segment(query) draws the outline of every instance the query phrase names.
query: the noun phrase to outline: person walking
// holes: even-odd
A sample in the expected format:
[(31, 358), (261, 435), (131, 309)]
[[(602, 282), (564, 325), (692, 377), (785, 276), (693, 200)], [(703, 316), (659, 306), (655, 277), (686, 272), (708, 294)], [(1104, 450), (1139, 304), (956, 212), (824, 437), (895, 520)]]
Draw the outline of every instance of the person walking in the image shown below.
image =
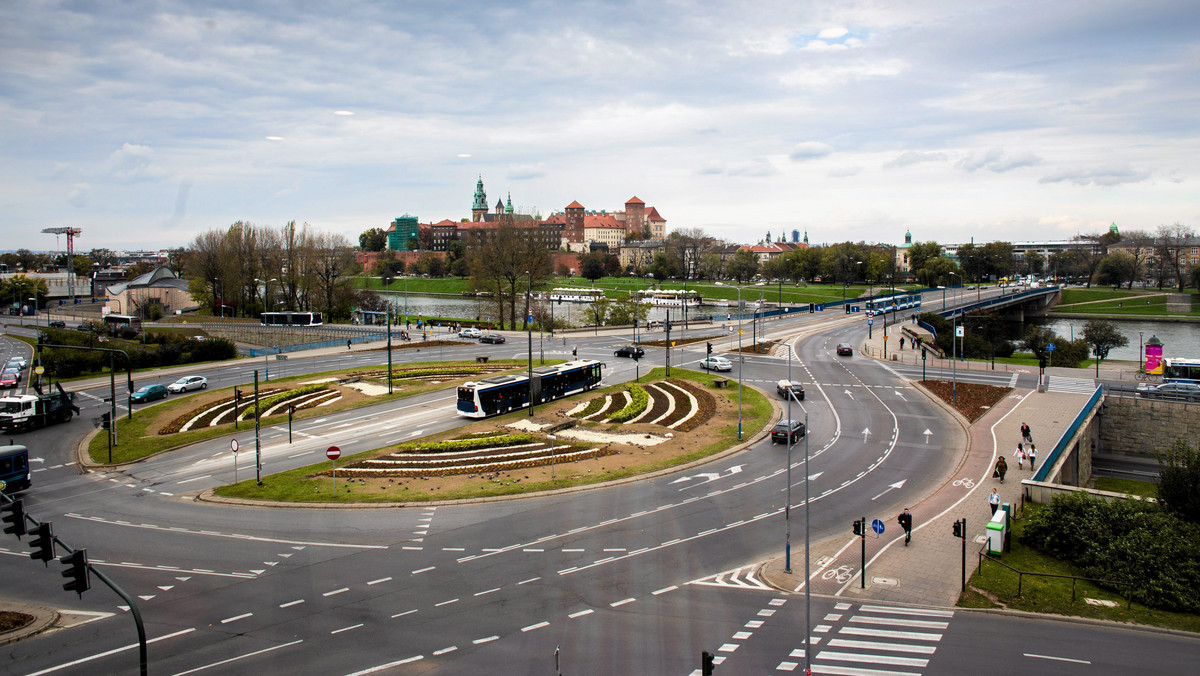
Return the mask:
[(1027, 454), (1030, 465), (1031, 471), (1036, 471), (1036, 453), (1037, 455), (1036, 446), (1032, 443), (1029, 444), (1029, 449)]
[(994, 476), (999, 478), (1001, 484), (1004, 482), (1004, 478), (1008, 468), (1007, 463), (1004, 457), (1000, 457), (996, 465)]
[(1022, 444), (1018, 443), (1016, 450), (1014, 452), (1014, 456), (1018, 463), (1018, 468), (1019, 470), (1023, 469), (1023, 465), (1026, 455)]
[(350, 351), (352, 342), (349, 338), (346, 343), (346, 346), (349, 351)]
[(905, 338), (901, 337), (899, 341), (899, 344), (900, 350), (904, 350)]
[(992, 493), (988, 496), (988, 500), (992, 516), (996, 513), (1001, 503), (1000, 497), (998, 493), (998, 489), (993, 488)]
[(1028, 425), (1024, 422), (1022, 422), (1020, 428), (1023, 439), (1025, 443), (1032, 443), (1031, 431)]
[(905, 532), (905, 546), (907, 546), (911, 540), (912, 516), (908, 508), (905, 509), (897, 518), (899, 524)]

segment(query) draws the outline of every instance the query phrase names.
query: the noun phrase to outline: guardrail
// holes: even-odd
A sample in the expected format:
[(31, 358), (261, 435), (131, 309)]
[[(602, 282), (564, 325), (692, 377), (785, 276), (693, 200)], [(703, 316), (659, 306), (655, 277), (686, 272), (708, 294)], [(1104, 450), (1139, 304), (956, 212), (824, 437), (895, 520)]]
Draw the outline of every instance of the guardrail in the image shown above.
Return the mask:
[(1065, 449), (1078, 432), (1084, 421), (1099, 403), (1103, 395), (1103, 387), (1098, 385), (1090, 398), (1060, 437), (1052, 450), (1046, 457), (1041, 466), (1032, 478), (1033, 481), (1046, 481), (1049, 474), (1058, 462)]

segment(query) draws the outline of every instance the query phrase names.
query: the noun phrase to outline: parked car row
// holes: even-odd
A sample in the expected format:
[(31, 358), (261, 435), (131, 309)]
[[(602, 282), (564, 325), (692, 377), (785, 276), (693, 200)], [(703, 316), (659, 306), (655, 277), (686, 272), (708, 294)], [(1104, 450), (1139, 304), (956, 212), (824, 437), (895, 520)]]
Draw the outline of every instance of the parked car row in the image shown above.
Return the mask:
[(1142, 397), (1177, 401), (1200, 402), (1200, 384), (1179, 382), (1169, 382), (1156, 385), (1138, 385), (1138, 396)]

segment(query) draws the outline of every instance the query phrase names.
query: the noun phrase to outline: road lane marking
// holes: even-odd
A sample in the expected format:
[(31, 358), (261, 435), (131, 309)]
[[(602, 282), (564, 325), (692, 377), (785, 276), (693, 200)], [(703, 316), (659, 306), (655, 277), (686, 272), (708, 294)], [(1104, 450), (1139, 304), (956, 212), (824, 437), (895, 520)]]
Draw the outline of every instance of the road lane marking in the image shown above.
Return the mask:
[(840, 634), (896, 639), (934, 641), (940, 641), (943, 635), (940, 634), (873, 629), (862, 627), (843, 627), (837, 632)]
[(280, 605), (279, 608), (285, 608), (293, 606), (304, 603), (305, 601), (304, 599), (301, 599), (288, 602)]
[(257, 656), (263, 654), (304, 642), (302, 638), (287, 643), (274, 646), (220, 661), (174, 674), (174, 676), (184, 676), (211, 668), (225, 665), (241, 659)]
[(888, 618), (864, 616), (856, 616), (850, 618), (849, 622), (878, 625), (906, 627), (925, 629), (946, 629), (948, 626), (948, 622), (917, 620), (912, 620), (900, 618)]
[(543, 621), (538, 623), (524, 627), (520, 630), (523, 632), (526, 632), (549, 626), (550, 623), (547, 621)]
[(410, 610), (395, 614), (390, 617), (393, 619), (397, 618), (415, 613), (419, 610), (415, 609)]
[(204, 475), (185, 480), (177, 481), (176, 484), (185, 484), (191, 482), (196, 481), (207, 478), (211, 478), (212, 474), (207, 474), (209, 475)]
[(399, 666), (412, 663), (424, 659), (424, 655), (417, 655), (412, 657), (407, 658), (369, 668), (348, 674), (347, 676), (364, 676), (393, 668)]
[(1042, 655), (1038, 654), (1024, 653), (1025, 657), (1058, 661), (1090, 665), (1091, 661), (1054, 656)]
[(930, 660), (922, 658), (900, 657), (885, 655), (877, 655), (862, 653), (844, 653), (828, 651), (821, 651), (815, 656), (814, 660), (823, 660), (844, 661), (873, 664), (916, 667), (925, 668)]
[(446, 601), (435, 604), (435, 607), (439, 607), (455, 603), (461, 599), (456, 598)]
[(371, 586), (385, 582), (390, 581), (394, 578), (390, 577), (385, 577), (379, 579), (373, 580), (366, 583), (369, 586)]
[(233, 622), (253, 616), (253, 613), (244, 613), (244, 614), (228, 618), (221, 620), (221, 624), (225, 624)]
[(323, 593), (322, 596), (324, 597), (328, 597), (349, 591), (349, 587), (344, 587), (342, 588)]
[(581, 611), (567, 615), (571, 619), (573, 619), (587, 615), (591, 614), (595, 611), (592, 609), (586, 609)]
[(472, 643), (476, 645), (479, 645), (498, 640), (499, 639), (498, 635), (491, 636), (473, 640)]
[(495, 592), (500, 591), (501, 588), (495, 588), (475, 593), (473, 596), (477, 597)]
[(525, 580), (517, 583), (518, 585), (522, 585), (539, 580), (541, 579), (540, 575), (539, 577), (536, 577)]
[(631, 603), (637, 600), (634, 598), (627, 598), (622, 600), (611, 603), (610, 606), (614, 608)]
[[(62, 664), (29, 674), (26, 676), (40, 676), (112, 655), (139, 647), (138, 643), (131, 644)], [(145, 641), (147, 644), (154, 643), (194, 632), (196, 628), (190, 628)]]
[(294, 545), (315, 546), (337, 548), (376, 549), (387, 549), (388, 545), (353, 544), (303, 541), (298, 541), (263, 537), (234, 533), (223, 533), (188, 529), (175, 526), (169, 527), (147, 524), (133, 524), (126, 522), (109, 520), (98, 517), (89, 517), (74, 513), (67, 513), (66, 517), (103, 524), (153, 530), (172, 533), (202, 535), (239, 540)]
[(363, 622), (358, 624), (354, 625), (331, 631), (330, 634), (333, 635), (341, 633), (355, 629), (364, 626)]
[(431, 571), (436, 569), (435, 565), (428, 567), (412, 571), (411, 574), (415, 575)]
[(840, 647), (862, 649), (887, 650), (897, 652), (905, 652), (923, 654), (932, 654), (936, 651), (936, 646), (928, 646), (883, 642), (864, 641), (841, 639), (833, 639), (828, 642), (829, 647)]
[(457, 646), (449, 646), (449, 647), (438, 650), (431, 653), (435, 656), (440, 656), (458, 650)]
[(657, 590), (652, 592), (652, 595), (658, 595), (672, 591), (673, 591), (679, 588), (674, 585), (668, 587)]

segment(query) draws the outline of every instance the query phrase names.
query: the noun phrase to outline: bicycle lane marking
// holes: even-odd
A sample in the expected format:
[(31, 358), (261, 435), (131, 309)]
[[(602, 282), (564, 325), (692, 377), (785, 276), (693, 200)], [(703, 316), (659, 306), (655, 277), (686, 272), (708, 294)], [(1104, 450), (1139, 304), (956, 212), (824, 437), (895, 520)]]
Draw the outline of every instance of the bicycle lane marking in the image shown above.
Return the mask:
[[(955, 509), (974, 494), (977, 489), (981, 487), (991, 471), (999, 452), (999, 447), (995, 428), (1016, 411), (1019, 407), (1034, 391), (1031, 391), (1020, 397), (1020, 401), (988, 428), (992, 438), (993, 446), (992, 454), (979, 479), (965, 494), (931, 519), (925, 520), (919, 525), (913, 528), (914, 533), (932, 524)], [(898, 536), (884, 545), (865, 562), (868, 568), (895, 543), (904, 540), (903, 536)], [(833, 595), (840, 597), (861, 573), (860, 569)], [(929, 497), (936, 498), (941, 489)]]

